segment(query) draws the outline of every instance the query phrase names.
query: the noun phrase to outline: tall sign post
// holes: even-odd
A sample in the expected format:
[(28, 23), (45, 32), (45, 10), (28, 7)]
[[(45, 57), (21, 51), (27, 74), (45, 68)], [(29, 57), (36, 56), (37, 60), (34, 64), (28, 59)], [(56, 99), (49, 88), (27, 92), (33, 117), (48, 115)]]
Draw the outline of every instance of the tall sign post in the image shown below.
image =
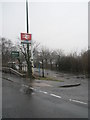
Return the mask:
[[(30, 60), (31, 54), (29, 54), (29, 43), (27, 43), (27, 50), (28, 62), (28, 67), (27, 65), (28, 69), (28, 73), (29, 77), (32, 77), (32, 65)], [(29, 28), (28, 15), (28, 1), (26, 0), (26, 15), (27, 27), (27, 35), (29, 32)]]
[[(26, 21), (27, 33), (21, 33), (21, 43), (26, 44), (27, 46), (27, 56), (26, 54), (27, 58), (27, 61), (26, 59), (27, 64), (28, 74), (29, 78), (32, 78), (33, 62), (33, 57), (32, 44), (32, 34), (29, 33), (29, 22), (28, 18), (29, 20), (28, 15), (28, 0), (26, 0)], [(29, 45), (31, 45), (31, 53), (29, 49), (30, 46)], [(30, 58), (31, 58), (31, 59), (30, 60)]]

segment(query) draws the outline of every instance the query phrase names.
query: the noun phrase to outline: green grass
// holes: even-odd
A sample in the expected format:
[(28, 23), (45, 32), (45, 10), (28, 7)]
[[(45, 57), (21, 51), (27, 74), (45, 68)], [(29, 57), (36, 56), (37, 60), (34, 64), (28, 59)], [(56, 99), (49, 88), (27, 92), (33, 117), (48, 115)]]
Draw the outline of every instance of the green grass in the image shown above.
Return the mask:
[(48, 77), (37, 77), (34, 79), (44, 80), (51, 81), (64, 82), (64, 80), (59, 80)]

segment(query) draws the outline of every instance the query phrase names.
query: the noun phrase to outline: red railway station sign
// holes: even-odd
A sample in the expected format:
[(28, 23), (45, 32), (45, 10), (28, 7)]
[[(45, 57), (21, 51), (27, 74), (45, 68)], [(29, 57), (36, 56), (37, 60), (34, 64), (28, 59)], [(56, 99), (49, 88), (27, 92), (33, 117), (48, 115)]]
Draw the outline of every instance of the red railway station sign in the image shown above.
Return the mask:
[(31, 40), (31, 34), (27, 33), (21, 33), (21, 40)]
[(31, 40), (32, 34), (26, 33), (21, 33), (21, 42), (24, 43), (31, 43)]

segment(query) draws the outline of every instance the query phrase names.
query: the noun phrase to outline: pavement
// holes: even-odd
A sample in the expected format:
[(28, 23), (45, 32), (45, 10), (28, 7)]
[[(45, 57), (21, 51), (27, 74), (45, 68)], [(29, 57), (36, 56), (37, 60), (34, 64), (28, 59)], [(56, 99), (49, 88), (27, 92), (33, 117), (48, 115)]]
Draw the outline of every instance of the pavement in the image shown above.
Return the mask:
[[(87, 81), (88, 83), (88, 79), (85, 77), (86, 76), (81, 74), (77, 75), (70, 73), (66, 73), (55, 71), (48, 70), (44, 70), (45, 77), (49, 77), (55, 79), (59, 81), (60, 80), (61, 81), (65, 81), (63, 82), (62, 82), (61, 86), (68, 86), (69, 85), (74, 86), (75, 85), (76, 86), (82, 83), (83, 82)], [(36, 68), (34, 68), (34, 73), (37, 75), (39, 75), (39, 70)], [(41, 77), (42, 70), (41, 68), (40, 71), (40, 75)]]

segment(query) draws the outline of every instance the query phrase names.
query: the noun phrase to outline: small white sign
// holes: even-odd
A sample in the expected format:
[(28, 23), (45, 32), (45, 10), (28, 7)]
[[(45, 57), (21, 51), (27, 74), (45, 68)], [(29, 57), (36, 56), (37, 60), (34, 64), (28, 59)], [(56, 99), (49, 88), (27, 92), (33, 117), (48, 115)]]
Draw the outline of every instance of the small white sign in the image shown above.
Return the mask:
[(21, 41), (22, 44), (31, 44), (31, 41), (25, 40)]

